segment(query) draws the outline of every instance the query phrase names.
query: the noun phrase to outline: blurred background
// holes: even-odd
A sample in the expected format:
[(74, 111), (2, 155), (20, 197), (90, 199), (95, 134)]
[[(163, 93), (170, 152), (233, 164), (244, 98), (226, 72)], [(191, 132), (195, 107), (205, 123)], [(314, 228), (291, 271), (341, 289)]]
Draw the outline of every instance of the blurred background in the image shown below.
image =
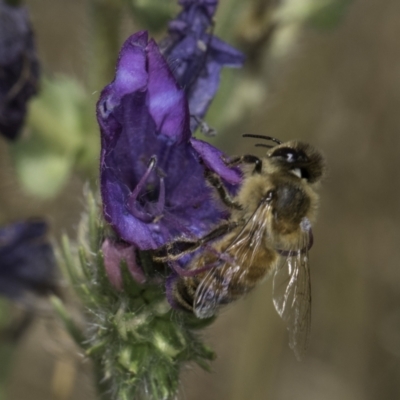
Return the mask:
[[(312, 305), (312, 322), (310, 346), (304, 361), (298, 362), (289, 348), (286, 328), (272, 307), (271, 282), (265, 282), (244, 299), (224, 309), (215, 323), (202, 333), (218, 355), (211, 374), (191, 365), (183, 372), (180, 398), (191, 400), (273, 400), (400, 399), (400, 207), (399, 158), (400, 144), (400, 2), (396, 0), (355, 0), (341, 4), (340, 12), (333, 8), (315, 18), (304, 18), (299, 0), (291, 0), (292, 9), (284, 10), (278, 19), (270, 10), (275, 10), (279, 2), (263, 0), (222, 0), (216, 19), (216, 32), (223, 39), (236, 45), (248, 55), (245, 69), (225, 71), (221, 89), (206, 121), (219, 131), (213, 142), (229, 154), (252, 153), (262, 156), (262, 150), (252, 147), (252, 141), (241, 137), (243, 133), (268, 134), (283, 140), (298, 139), (310, 142), (324, 152), (330, 171), (322, 186), (319, 220), (314, 228), (315, 243), (311, 253)], [(43, 303), (26, 331), (16, 340), (4, 342), (2, 358), (12, 354), (11, 366), (6, 375), (1, 371), (5, 400), (41, 400), (94, 399), (88, 362), (81, 356)], [(67, 75), (84, 87), (93, 65), (86, 56), (92, 51), (90, 35), (92, 25), (89, 2), (78, 0), (27, 0), (43, 68), (49, 76)], [(21, 184), (21, 164), (18, 160), (17, 149), (0, 138), (0, 220), (2, 224), (29, 216), (47, 216), (55, 239), (64, 231), (73, 234), (83, 208), (82, 187), (89, 178), (96, 185), (96, 170), (64, 168), (63, 182), (54, 190), (39, 196)], [(120, 14), (120, 44), (129, 33), (146, 27), (146, 15), (137, 13), (137, 19)], [(90, 95), (94, 105), (102, 83), (90, 83)], [(25, 310), (6, 304), (7, 309), (17, 316)], [(98, 150), (98, 137), (94, 136), (92, 147), (94, 155)], [(162, 36), (162, 30), (153, 32), (157, 38)]]

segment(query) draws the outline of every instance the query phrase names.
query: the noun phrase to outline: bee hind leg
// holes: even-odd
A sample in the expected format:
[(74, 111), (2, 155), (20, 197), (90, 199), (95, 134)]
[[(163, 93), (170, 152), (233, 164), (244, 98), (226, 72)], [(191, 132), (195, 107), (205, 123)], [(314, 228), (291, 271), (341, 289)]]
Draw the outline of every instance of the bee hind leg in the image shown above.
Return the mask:
[(169, 262), (169, 265), (173, 271), (177, 273), (179, 276), (186, 277), (193, 277), (203, 272), (205, 272), (219, 265), (219, 260), (217, 260), (217, 261), (199, 268), (194, 269), (190, 270), (187, 270), (181, 267), (180, 267), (178, 263), (173, 261)]
[(194, 297), (191, 293), (192, 289), (186, 287), (182, 280), (175, 276), (170, 276), (166, 282), (166, 296), (168, 301), (172, 308), (182, 310), (182, 311), (193, 312), (193, 297)]
[(227, 222), (220, 225), (204, 236), (195, 241), (183, 238), (179, 238), (156, 249), (153, 253), (153, 260), (160, 262), (168, 262), (177, 260), (188, 254), (190, 254), (196, 251), (202, 247), (211, 248), (207, 243), (225, 234), (237, 226), (237, 222)]

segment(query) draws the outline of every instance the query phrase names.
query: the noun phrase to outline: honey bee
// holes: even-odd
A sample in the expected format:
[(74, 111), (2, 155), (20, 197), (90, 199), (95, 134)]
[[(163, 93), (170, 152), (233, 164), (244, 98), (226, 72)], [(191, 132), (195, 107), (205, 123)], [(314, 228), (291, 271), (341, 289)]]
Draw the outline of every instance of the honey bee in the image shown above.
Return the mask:
[[(243, 180), (237, 195), (232, 197), (218, 176), (208, 170), (207, 177), (225, 205), (231, 209), (231, 216), (228, 222), (216, 227), (213, 231), (198, 241), (180, 239), (169, 244), (158, 252), (157, 259), (169, 263), (179, 277), (170, 281), (169, 300), (180, 308), (193, 312), (199, 318), (212, 317), (220, 306), (230, 303), (246, 294), (271, 273), (273, 273), (273, 303), (280, 317), (287, 323), (289, 332), (289, 344), (299, 360), (307, 347), (311, 313), (311, 291), (308, 252), (313, 242), (311, 225), (315, 220), (319, 199), (316, 190), (325, 170), (325, 161), (320, 152), (307, 143), (296, 141), (282, 142), (269, 136), (253, 135), (243, 136), (272, 141), (274, 145), (260, 143), (255, 145), (269, 148), (263, 159), (248, 154), (225, 162), (230, 167), (239, 167), (243, 174)], [(180, 267), (177, 260), (195, 251), (195, 255), (185, 268)]]

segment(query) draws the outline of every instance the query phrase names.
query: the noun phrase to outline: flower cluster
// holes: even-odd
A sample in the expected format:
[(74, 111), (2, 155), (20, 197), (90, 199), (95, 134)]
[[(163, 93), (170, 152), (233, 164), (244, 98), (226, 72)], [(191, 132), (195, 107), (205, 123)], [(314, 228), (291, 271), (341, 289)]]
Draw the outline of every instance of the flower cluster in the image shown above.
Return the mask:
[(28, 100), (37, 92), (37, 88), (39, 75), (39, 63), (37, 58), (33, 35), (27, 11), (24, 7), (12, 6), (7, 4), (4, 0), (0, 0), (0, 133), (9, 139), (15, 139), (21, 131), (24, 122)]

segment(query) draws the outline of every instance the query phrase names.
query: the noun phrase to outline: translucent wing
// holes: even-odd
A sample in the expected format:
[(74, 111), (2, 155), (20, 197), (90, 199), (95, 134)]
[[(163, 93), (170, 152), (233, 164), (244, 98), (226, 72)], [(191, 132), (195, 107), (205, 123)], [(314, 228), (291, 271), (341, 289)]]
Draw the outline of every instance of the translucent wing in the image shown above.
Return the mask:
[(267, 219), (270, 212), (270, 205), (268, 201), (263, 201), (238, 233), (220, 256), (217, 267), (211, 268), (202, 280), (197, 288), (194, 298), (194, 311), (197, 317), (202, 318), (206, 318), (214, 315), (219, 305), (227, 303), (242, 295), (246, 291), (245, 286), (240, 283), (245, 280), (248, 269), (242, 267), (245, 265), (251, 265), (255, 255), (258, 252), (262, 242), (265, 238), (267, 227)]
[[(193, 304), (195, 315), (199, 318), (207, 318), (214, 315), (219, 305), (226, 303), (229, 296), (229, 286), (235, 275), (239, 273), (239, 266), (227, 262), (221, 261), (221, 264), (210, 270), (200, 283), (196, 291), (194, 299), (194, 306)], [(221, 273), (217, 274), (216, 270), (221, 270)]]
[(294, 352), (299, 361), (304, 354), (308, 344), (309, 333), (311, 320), (311, 295), (310, 274), (308, 262), (308, 251), (311, 238), (311, 229), (309, 223), (301, 235), (297, 249), (291, 251), (286, 255), (281, 256), (274, 274), (273, 283), (273, 303), (278, 313), (283, 320), (287, 322), (287, 326), (289, 333), (289, 346)]

